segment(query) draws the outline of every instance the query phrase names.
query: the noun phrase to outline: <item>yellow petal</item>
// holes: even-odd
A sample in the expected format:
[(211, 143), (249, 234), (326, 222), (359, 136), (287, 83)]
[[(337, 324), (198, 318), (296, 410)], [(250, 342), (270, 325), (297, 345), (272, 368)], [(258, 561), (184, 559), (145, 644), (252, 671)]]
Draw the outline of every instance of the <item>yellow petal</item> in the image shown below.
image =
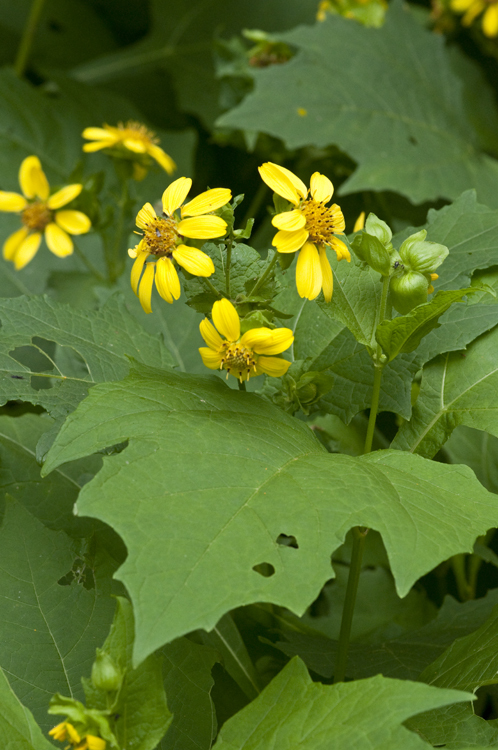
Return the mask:
[(152, 288), (154, 280), (154, 270), (155, 272), (154, 264), (150, 263), (146, 265), (144, 273), (140, 283), (138, 296), (143, 310), (148, 314), (152, 312), (151, 303)]
[(484, 2), (480, 0), (476, 0), (476, 2), (472, 3), (464, 15), (462, 19), (462, 25), (466, 26), (470, 26), (478, 15), (484, 10), (485, 6)]
[(203, 214), (212, 212), (225, 205), (231, 200), (231, 193), (230, 189), (218, 188), (206, 191), (202, 193), (182, 207), (181, 213), (182, 217), (187, 216), (199, 216)]
[(17, 193), (12, 192), (0, 191), (0, 211), (11, 212), (18, 212), (22, 210), (27, 206), (27, 202), (25, 198), (21, 195)]
[(73, 250), (73, 242), (67, 233), (60, 227), (56, 224), (52, 222), (45, 229), (45, 239), (48, 246), (52, 253), (59, 257), (65, 257), (72, 254)]
[(291, 363), (289, 361), (276, 357), (271, 357), (263, 356), (258, 359), (257, 367), (258, 373), (264, 373), (272, 377), (281, 377), (286, 373), (289, 368)]
[(19, 172), (19, 181), (23, 192), (27, 198), (33, 198), (36, 196), (43, 200), (48, 199), (50, 188), (46, 177), (41, 166), (40, 160), (35, 156), (28, 156), (21, 164)]
[(115, 136), (108, 130), (103, 128), (93, 127), (88, 127), (83, 130), (82, 137), (91, 140), (116, 140)]
[(265, 326), (260, 328), (254, 328), (249, 330), (243, 334), (240, 340), (241, 345), (251, 349), (254, 351), (259, 351), (271, 337), (273, 331)]
[(83, 151), (88, 153), (95, 152), (102, 149), (111, 147), (111, 146), (115, 145), (116, 141), (115, 139), (110, 139), (108, 140), (91, 142), (83, 145)]
[(257, 354), (273, 355), (281, 353), (290, 347), (294, 340), (294, 336), (292, 330), (285, 328), (280, 328), (272, 331), (267, 339), (260, 342), (256, 342), (253, 349)]
[(177, 226), (177, 231), (184, 237), (200, 239), (209, 239), (221, 237), (226, 233), (227, 224), (221, 217), (215, 216), (199, 216), (181, 220)]
[(484, 14), (482, 22), (482, 28), (485, 35), (490, 38), (498, 36), (498, 3), (493, 4), (488, 6)]
[(37, 232), (28, 235), (26, 239), (20, 245), (13, 259), (16, 270), (20, 270), (26, 266), (31, 261), (38, 251), (42, 237), (41, 233)]
[(54, 737), (58, 741), (64, 740), (66, 736), (66, 723), (67, 722), (63, 721), (48, 731), (48, 734)]
[(209, 348), (205, 347), (200, 347), (199, 351), (204, 365), (210, 369), (220, 369), (221, 363), (221, 355)]
[(212, 275), (215, 270), (212, 259), (201, 250), (183, 245), (178, 245), (173, 252), (173, 256), (177, 263), (190, 273), (196, 276), (207, 277)]
[(314, 201), (328, 203), (332, 197), (334, 190), (332, 182), (325, 176), (316, 171), (312, 176), (310, 182), (310, 191)]
[(223, 340), (215, 328), (210, 321), (205, 318), (200, 324), (200, 332), (206, 344), (214, 351), (218, 353), (221, 348), (223, 344)]
[(278, 231), (273, 239), (273, 243), (279, 252), (284, 253), (288, 253), (297, 251), (305, 244), (310, 233), (304, 229), (291, 232), (282, 230)]
[(322, 274), (318, 251), (314, 244), (307, 242), (300, 252), (298, 258), (296, 270), (296, 284), (298, 292), (301, 297), (311, 300), (315, 299), (319, 295), (322, 284)]
[[(258, 168), (261, 177), (266, 184), (276, 193), (285, 199), (297, 206), (300, 202), (301, 198), (307, 196), (307, 190), (303, 183), (294, 175), (290, 171), (268, 161)], [(299, 187), (295, 184), (295, 180), (299, 183)], [(304, 194), (301, 192), (304, 188)]]
[(88, 750), (105, 750), (106, 746), (106, 742), (102, 738), (92, 735), (86, 734), (85, 738), (87, 745)]
[(171, 259), (164, 257), (158, 260), (156, 264), (156, 274), (155, 279), (156, 287), (161, 297), (169, 303), (173, 303), (173, 299), (179, 299), (181, 292), (181, 287), (177, 272)]
[(55, 220), (58, 225), (67, 232), (74, 235), (80, 235), (88, 232), (91, 227), (91, 221), (85, 214), (79, 211), (69, 210), (57, 211), (55, 215)]
[(439, 275), (435, 273), (431, 273), (430, 276), (431, 280), (433, 281), (439, 278)]
[(331, 213), (334, 226), (334, 233), (343, 233), (345, 229), (345, 222), (343, 214), (341, 208), (337, 204), (333, 204), (330, 208)]
[(235, 308), (230, 301), (224, 298), (214, 303), (212, 313), (213, 323), (221, 334), (229, 341), (235, 342), (239, 340), (240, 336), (240, 322), (238, 314)]
[(126, 138), (122, 140), (123, 145), (129, 150), (135, 153), (145, 153), (147, 149), (145, 144), (142, 140), (138, 139), (130, 138)]
[(80, 194), (83, 186), (80, 184), (71, 184), (54, 193), (47, 201), (49, 208), (53, 209), (57, 209), (67, 204)]
[(150, 203), (146, 203), (138, 213), (136, 219), (136, 224), (139, 228), (144, 229), (157, 218), (156, 212)]
[(350, 252), (344, 242), (333, 236), (330, 241), (330, 245), (335, 252), (339, 261), (345, 259), (350, 263), (351, 257)]
[(182, 205), (192, 185), (192, 181), (190, 178), (180, 177), (169, 185), (164, 192), (162, 198), (163, 211), (169, 216), (172, 216), (177, 209)]
[(143, 252), (143, 253), (138, 254), (132, 268), (130, 280), (131, 282), (131, 286), (136, 296), (138, 296), (138, 285), (143, 268), (144, 264), (148, 257), (147, 253)]
[(307, 220), (300, 210), (296, 209), (292, 211), (283, 212), (273, 217), (272, 221), (272, 225), (281, 230), (292, 232), (304, 228)]
[(332, 297), (333, 289), (333, 276), (330, 264), (326, 254), (325, 248), (322, 245), (319, 250), (319, 256), (322, 275), (322, 286), (324, 297), (326, 302), (330, 302)]
[(359, 215), (354, 225), (353, 232), (361, 231), (364, 228), (365, 224), (365, 213), (363, 210)]
[(153, 144), (148, 146), (147, 151), (151, 157), (155, 159), (159, 164), (168, 174), (172, 174), (176, 168), (176, 165), (172, 158), (158, 146)]
[(68, 722), (66, 722), (66, 729), (68, 736), (68, 737), (72, 744), (80, 743), (81, 739), (81, 738), (79, 734), (73, 725)]
[(26, 238), (29, 232), (28, 227), (23, 227), (18, 230), (9, 236), (4, 243), (3, 248), (3, 256), (5, 260), (13, 260), (16, 253), (20, 246)]

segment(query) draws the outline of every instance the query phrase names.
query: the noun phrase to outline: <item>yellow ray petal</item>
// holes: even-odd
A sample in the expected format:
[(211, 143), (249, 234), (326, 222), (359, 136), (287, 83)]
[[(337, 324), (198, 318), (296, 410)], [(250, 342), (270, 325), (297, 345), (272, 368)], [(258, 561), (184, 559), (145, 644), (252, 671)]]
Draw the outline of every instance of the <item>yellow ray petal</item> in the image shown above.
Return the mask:
[(146, 265), (144, 273), (140, 283), (138, 295), (143, 310), (148, 314), (152, 312), (151, 303), (152, 285), (153, 287), (155, 269), (154, 264), (150, 263)]
[(343, 214), (341, 208), (337, 204), (333, 204), (330, 208), (334, 225), (334, 233), (343, 233), (345, 229), (345, 222)]
[(483, 11), (485, 7), (485, 3), (480, 0), (476, 0), (468, 9), (465, 13), (462, 19), (462, 25), (466, 26), (470, 26), (478, 15)]
[(68, 722), (66, 722), (66, 730), (69, 738), (72, 744), (80, 743), (81, 739), (81, 738), (79, 734), (73, 725)]
[(254, 328), (249, 330), (243, 334), (240, 340), (241, 345), (251, 349), (256, 352), (260, 348), (264, 347), (265, 343), (272, 337), (272, 330), (266, 327), (262, 327), (260, 328)]
[(72, 254), (73, 250), (73, 243), (70, 237), (63, 229), (53, 222), (45, 227), (45, 239), (50, 251), (60, 258), (65, 257)]
[(183, 203), (192, 185), (192, 181), (190, 178), (180, 177), (169, 185), (164, 192), (162, 198), (163, 211), (169, 216), (173, 216), (175, 210), (177, 210)]
[(325, 176), (316, 171), (312, 176), (310, 182), (310, 189), (312, 197), (315, 201), (320, 202), (328, 203), (332, 197), (334, 190), (332, 182)]
[(0, 211), (11, 212), (18, 212), (24, 209), (28, 204), (25, 197), (17, 193), (12, 192), (0, 191)]
[(294, 336), (292, 330), (285, 328), (280, 328), (272, 331), (269, 337), (265, 340), (255, 344), (253, 348), (255, 352), (259, 354), (272, 355), (280, 354), (281, 353), (290, 347), (294, 340)]
[(195, 217), (203, 214), (212, 212), (225, 205), (231, 200), (231, 190), (222, 188), (217, 188), (203, 192), (184, 206), (182, 207), (181, 212), (182, 217)]
[(140, 254), (138, 253), (145, 252), (146, 250), (146, 244), (144, 240), (142, 239), (135, 247), (135, 248), (128, 249), (128, 256), (134, 259)]
[(330, 264), (326, 254), (325, 248), (322, 245), (319, 250), (319, 256), (322, 275), (322, 286), (324, 297), (326, 302), (330, 302), (333, 294), (333, 276)]
[(221, 237), (226, 233), (227, 224), (221, 217), (215, 216), (198, 216), (181, 220), (177, 226), (178, 233), (185, 237), (200, 239), (209, 239)]
[(55, 193), (48, 199), (47, 203), (50, 209), (57, 209), (62, 207), (70, 202), (80, 194), (83, 186), (80, 184), (72, 184), (63, 188)]
[(209, 348), (205, 347), (200, 347), (199, 351), (204, 365), (210, 369), (220, 369), (221, 363), (221, 355)]
[(291, 363), (289, 361), (276, 357), (261, 356), (258, 360), (257, 365), (257, 374), (264, 373), (272, 377), (281, 377), (286, 373), (289, 368)]
[(87, 744), (88, 750), (105, 750), (106, 746), (106, 742), (101, 738), (93, 735), (87, 734), (85, 738)]
[(221, 334), (229, 341), (238, 341), (240, 337), (240, 322), (238, 314), (235, 308), (229, 300), (224, 299), (215, 302), (213, 306), (212, 313), (213, 323)]
[(69, 210), (57, 211), (55, 215), (55, 222), (63, 229), (70, 234), (77, 235), (87, 233), (91, 227), (91, 221), (85, 214), (79, 211)]
[(159, 164), (168, 174), (172, 174), (176, 170), (176, 165), (172, 158), (162, 149), (158, 146), (153, 144), (148, 146), (147, 151), (151, 157), (155, 159)]
[(122, 142), (125, 147), (129, 150), (135, 153), (139, 153), (141, 154), (145, 153), (147, 149), (145, 144), (142, 140), (138, 139), (130, 138), (125, 138)]
[(59, 741), (63, 741), (65, 738), (67, 733), (66, 730), (66, 721), (60, 723), (47, 732), (48, 734), (54, 737), (55, 740)]
[(484, 14), (482, 22), (482, 28), (484, 33), (487, 37), (492, 38), (498, 36), (498, 3), (493, 4), (488, 6)]
[(476, 0), (451, 0), (450, 6), (452, 10), (458, 13), (462, 13), (469, 9), (469, 8), (476, 3)]
[(363, 210), (359, 215), (354, 225), (353, 232), (361, 231), (364, 228), (365, 224), (365, 213)]
[(20, 245), (13, 259), (16, 270), (20, 270), (26, 266), (35, 256), (39, 248), (42, 237), (41, 233), (37, 232), (28, 235), (26, 239)]
[(21, 164), (19, 172), (19, 181), (23, 192), (27, 198), (33, 198), (36, 196), (43, 200), (48, 198), (50, 189), (49, 184), (43, 170), (39, 159), (35, 156), (28, 156)]
[(277, 232), (273, 239), (273, 245), (277, 248), (278, 252), (285, 253), (290, 253), (299, 250), (306, 242), (310, 233), (304, 229), (291, 232), (281, 230)]
[(161, 297), (169, 303), (173, 303), (173, 298), (177, 300), (181, 294), (181, 287), (177, 272), (171, 259), (164, 257), (158, 260), (156, 264), (156, 274), (155, 279), (156, 287)]
[(272, 221), (272, 225), (281, 230), (292, 232), (304, 228), (307, 220), (300, 210), (296, 209), (295, 210), (281, 213), (273, 217)]
[(3, 245), (3, 256), (5, 260), (13, 260), (16, 253), (20, 246), (26, 238), (29, 232), (28, 227), (22, 227), (7, 238)]
[(136, 224), (139, 228), (144, 229), (157, 218), (156, 212), (150, 203), (146, 203), (138, 213), (136, 219)]
[(296, 284), (298, 292), (301, 297), (311, 300), (315, 299), (319, 295), (322, 284), (322, 274), (318, 251), (314, 244), (307, 242), (300, 252), (298, 258), (296, 270)]
[(332, 237), (330, 241), (330, 245), (335, 252), (339, 261), (345, 258), (349, 263), (351, 259), (350, 252), (345, 243), (340, 240), (336, 237)]
[(144, 264), (148, 257), (148, 254), (144, 252), (137, 255), (136, 259), (133, 265), (130, 278), (131, 286), (136, 296), (138, 296), (138, 285), (143, 268)]
[(106, 129), (102, 128), (94, 127), (86, 127), (82, 133), (82, 137), (86, 139), (93, 140), (116, 140), (115, 136)]
[(111, 147), (111, 146), (115, 145), (116, 141), (115, 139), (107, 139), (109, 140), (98, 141), (87, 143), (83, 145), (83, 151), (88, 153), (95, 152), (102, 149)]
[[(303, 183), (294, 175), (290, 171), (268, 161), (258, 168), (261, 177), (266, 184), (276, 193), (296, 206), (300, 203), (301, 198), (307, 196), (307, 190)], [(300, 183), (299, 188), (295, 183), (295, 179)], [(302, 193), (301, 185), (304, 190), (304, 196)]]
[(177, 263), (190, 273), (196, 276), (207, 277), (212, 275), (215, 270), (212, 259), (201, 250), (183, 245), (178, 245), (173, 252), (173, 256)]
[(200, 324), (200, 332), (206, 344), (214, 351), (218, 354), (223, 344), (223, 340), (219, 334), (216, 329), (209, 320), (205, 318)]

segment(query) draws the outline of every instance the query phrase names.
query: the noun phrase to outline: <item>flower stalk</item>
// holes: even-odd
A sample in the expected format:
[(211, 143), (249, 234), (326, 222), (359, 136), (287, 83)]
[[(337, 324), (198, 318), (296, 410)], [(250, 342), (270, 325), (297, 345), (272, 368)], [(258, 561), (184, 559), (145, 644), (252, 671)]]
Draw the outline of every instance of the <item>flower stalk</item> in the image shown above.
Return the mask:
[(45, 2), (45, 0), (33, 0), (29, 14), (23, 33), (14, 64), (15, 73), (20, 77), (24, 75), (32, 48), (35, 35)]

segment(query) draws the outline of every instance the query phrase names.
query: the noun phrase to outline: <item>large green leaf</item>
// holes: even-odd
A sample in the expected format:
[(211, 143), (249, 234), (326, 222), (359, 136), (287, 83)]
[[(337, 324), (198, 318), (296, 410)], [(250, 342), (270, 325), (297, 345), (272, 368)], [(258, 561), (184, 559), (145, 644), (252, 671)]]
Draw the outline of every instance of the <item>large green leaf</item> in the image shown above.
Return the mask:
[(489, 432), (498, 437), (498, 368), (496, 354), (498, 342), (498, 329), (494, 328), (469, 345), (466, 352), (448, 353), (437, 358), (424, 369), (421, 391), (414, 408), (411, 421), (403, 424), (392, 445), (393, 448), (418, 453), (427, 457), (434, 456), (458, 424), (462, 424)]
[(452, 463), (462, 463), (470, 466), (483, 486), (493, 492), (498, 493), (498, 438), (485, 432), (462, 426), (456, 428), (443, 448)]
[(321, 147), (335, 144), (358, 162), (359, 168), (341, 188), (342, 194), (374, 189), (400, 192), (416, 203), (441, 197), (456, 198), (463, 190), (477, 186), (480, 198), (491, 205), (498, 205), (495, 186), (498, 173), (498, 163), (479, 150), (479, 142), (467, 115), (461, 83), (453, 70), (442, 38), (423, 28), (400, 2), (390, 6), (384, 27), (377, 29), (367, 28), (336, 15), (313, 27), (300, 27), (279, 37), (299, 49), (299, 54), (287, 64), (273, 66), (255, 75), (256, 89), (240, 106), (218, 119), (219, 126), (266, 132), (282, 139), (290, 149), (311, 145)]
[(460, 704), (430, 711), (409, 720), (406, 725), (418, 734), (433, 747), (443, 747), (447, 750), (478, 750), (491, 747), (496, 748), (498, 744), (498, 724), (496, 720), (488, 721), (474, 714), (471, 705), (464, 705)]
[[(82, 691), (80, 681), (81, 675), (90, 670), (95, 654), (95, 647), (101, 643), (109, 628), (115, 606), (110, 594), (110, 571), (101, 563), (95, 571), (83, 570), (73, 576), (71, 570), (77, 555), (69, 538), (62, 532), (53, 532), (46, 528), (15, 501), (7, 499), (4, 521), (0, 531), (0, 597), (2, 601), (0, 627), (0, 664), (9, 678), (12, 689), (33, 713), (40, 725), (48, 729), (54, 722), (47, 714), (48, 704), (53, 692), (60, 691), (81, 699)], [(73, 582), (63, 581), (66, 576)]]
[(0, 739), (1, 747), (5, 750), (53, 750), (54, 745), (45, 738), (30, 712), (19, 700), (10, 687), (4, 672), (0, 668)]
[[(137, 633), (135, 656), (137, 662), (164, 643), (196, 628), (211, 629), (223, 614), (234, 607), (256, 601), (273, 601), (301, 614), (333, 573), (329, 558), (352, 526), (365, 525), (381, 532), (401, 597), (421, 575), (454, 553), (472, 549), (473, 540), (498, 519), (498, 502), (481, 486), (467, 467), (445, 466), (397, 452), (381, 452), (359, 459), (325, 452), (307, 426), (255, 396), (229, 390), (219, 378), (198, 377), (141, 367), (120, 383), (98, 385), (65, 423), (43, 471), (128, 439), (130, 445), (114, 457), (104, 459), (104, 468), (80, 493), (78, 513), (102, 519), (118, 532), (128, 548), (128, 559), (117, 575), (125, 583), (135, 606)], [(281, 545), (277, 540), (281, 534), (296, 537), (298, 548)]]
[(456, 691), (436, 689), (421, 684), (392, 680), (379, 676), (363, 681), (327, 686), (312, 682), (303, 663), (296, 657), (274, 679), (257, 699), (231, 719), (223, 726), (215, 746), (215, 750), (265, 750), (270, 747), (290, 750), (298, 746), (304, 750), (327, 750), (332, 747), (354, 748), (360, 750), (415, 750), (427, 747), (425, 742), (402, 726), (402, 722), (419, 712), (456, 702), (468, 700), (470, 695)]

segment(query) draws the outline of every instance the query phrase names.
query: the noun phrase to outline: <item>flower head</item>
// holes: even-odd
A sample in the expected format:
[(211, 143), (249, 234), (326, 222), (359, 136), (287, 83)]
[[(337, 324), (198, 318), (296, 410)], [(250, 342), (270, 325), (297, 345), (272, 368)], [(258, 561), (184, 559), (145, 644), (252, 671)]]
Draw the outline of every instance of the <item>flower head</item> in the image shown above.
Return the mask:
[(223, 369), (238, 378), (240, 382), (264, 373), (273, 377), (280, 377), (287, 372), (290, 362), (275, 356), (267, 356), (280, 354), (292, 344), (294, 337), (291, 329), (283, 328), (272, 330), (263, 327), (251, 329), (241, 336), (240, 321), (237, 311), (229, 300), (222, 299), (214, 303), (212, 311), (214, 326), (205, 318), (200, 324), (200, 333), (208, 346), (199, 349), (204, 365), (210, 369)]
[(470, 26), (476, 18), (484, 11), (482, 19), (482, 28), (483, 32), (488, 38), (498, 37), (498, 0), (451, 0), (450, 6), (452, 10), (458, 13), (463, 13), (462, 24), (465, 26)]
[[(226, 204), (231, 199), (231, 190), (223, 188), (212, 189), (202, 193), (185, 205), (182, 205), (190, 189), (192, 182), (190, 178), (181, 177), (169, 185), (162, 195), (163, 214), (159, 217), (150, 203), (146, 203), (137, 215), (136, 224), (142, 231), (142, 238), (136, 247), (128, 251), (130, 256), (136, 259), (131, 272), (131, 282), (133, 290), (138, 296), (145, 312), (151, 313), (151, 294), (154, 281), (161, 297), (171, 303), (180, 296), (180, 284), (174, 261), (188, 272), (196, 276), (209, 277), (215, 270), (211, 258), (199, 249), (185, 245), (184, 238), (201, 239), (212, 239), (225, 236), (227, 225), (222, 218), (211, 213)], [(150, 258), (156, 262), (145, 262)], [(180, 218), (176, 213), (180, 209)]]
[[(120, 123), (115, 127), (104, 124), (102, 128), (96, 127), (88, 127), (83, 131), (82, 136), (92, 142), (84, 144), (83, 148), (84, 152), (92, 152), (104, 149), (114, 149), (118, 154), (127, 158), (133, 155), (137, 157), (152, 157), (168, 174), (172, 174), (176, 167), (175, 161), (158, 145), (159, 141), (153, 132), (149, 130), (142, 124), (135, 121), (129, 121), (125, 123)], [(144, 176), (143, 165), (135, 176), (139, 178)]]
[(336, 204), (327, 207), (332, 197), (334, 188), (330, 180), (316, 171), (312, 176), (309, 191), (300, 179), (284, 167), (268, 162), (258, 168), (263, 181), (276, 193), (291, 203), (296, 208), (275, 215), (271, 223), (279, 230), (272, 240), (279, 253), (290, 253), (300, 251), (297, 263), (296, 276), (297, 289), (300, 296), (311, 300), (316, 298), (322, 289), (327, 303), (331, 300), (333, 288), (332, 270), (326, 254), (326, 246), (331, 247), (336, 253), (338, 260), (345, 258), (350, 261), (349, 248), (335, 235), (344, 233), (345, 223), (341, 208)]
[(105, 750), (106, 746), (106, 742), (100, 737), (90, 734), (85, 734), (83, 737), (69, 721), (63, 721), (48, 732), (54, 739), (61, 742), (67, 740), (75, 750)]
[(71, 184), (50, 195), (50, 187), (37, 156), (29, 156), (23, 160), (19, 173), (19, 182), (23, 195), (13, 192), (0, 191), (0, 211), (19, 213), (23, 226), (7, 238), (3, 246), (3, 257), (13, 262), (17, 271), (23, 268), (33, 259), (38, 250), (43, 236), (51, 252), (60, 257), (65, 257), (73, 253), (73, 243), (69, 235), (77, 235), (87, 233), (91, 226), (90, 220), (83, 212), (72, 210), (58, 210), (69, 203), (81, 193), (82, 184)]

